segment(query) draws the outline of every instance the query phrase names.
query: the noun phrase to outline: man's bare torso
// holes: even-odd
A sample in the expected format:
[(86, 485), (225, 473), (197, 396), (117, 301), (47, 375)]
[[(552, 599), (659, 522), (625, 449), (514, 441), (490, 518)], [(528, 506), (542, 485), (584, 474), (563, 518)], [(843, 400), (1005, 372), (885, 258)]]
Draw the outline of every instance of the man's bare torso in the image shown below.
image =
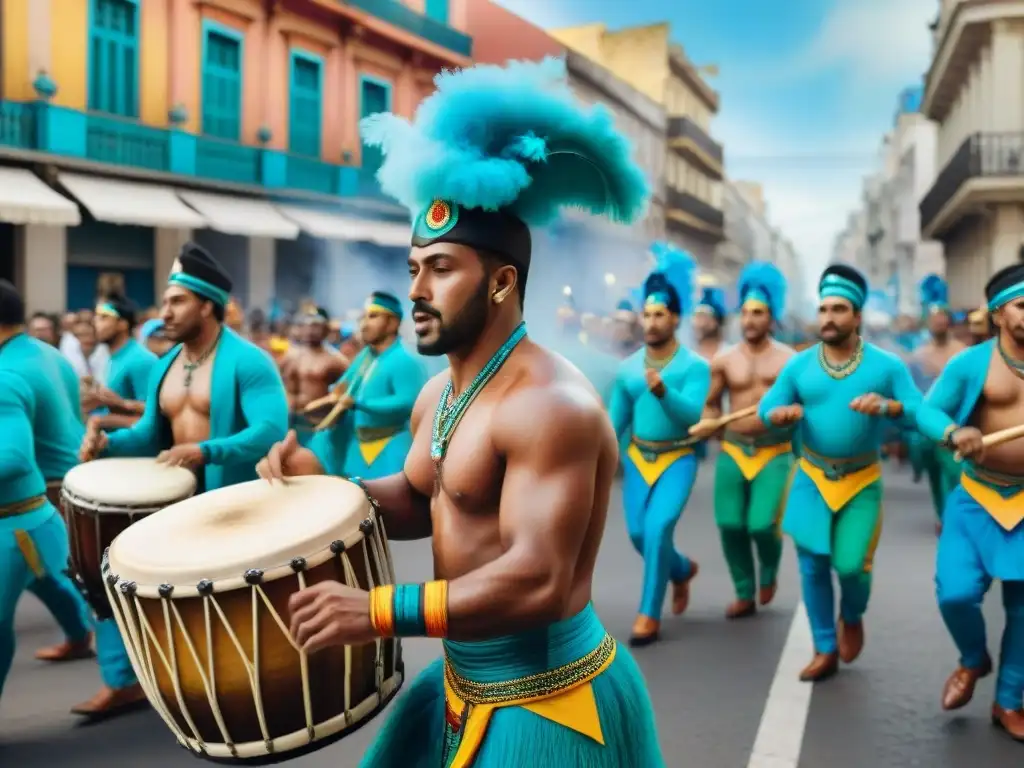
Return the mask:
[(950, 337), (946, 344), (940, 345), (931, 340), (916, 351), (915, 357), (922, 367), (926, 375), (933, 378), (938, 376), (952, 357), (965, 349), (965, 345), (955, 338)]
[[(980, 403), (976, 407), (969, 422), (985, 434), (1024, 424), (1024, 380), (1010, 370), (994, 348)], [(981, 465), (995, 471), (1021, 476), (1024, 465), (1024, 440), (1008, 441), (999, 446), (986, 449)]]
[[(772, 340), (768, 347), (755, 353), (747, 344), (742, 342), (720, 354), (712, 363), (713, 373), (722, 376), (724, 390), (728, 392), (730, 411), (738, 411), (757, 404), (774, 383), (785, 364), (795, 353), (792, 348)], [(727, 429), (741, 434), (754, 435), (764, 432), (766, 428), (757, 416), (751, 416), (735, 421)]]
[[(503, 535), (499, 513), (506, 463), (500, 447), (504, 440), (533, 431), (527, 409), (531, 398), (545, 390), (560, 388), (579, 398), (592, 398), (596, 407), (601, 407), (598, 395), (580, 373), (563, 359), (525, 340), (466, 412), (451, 442), (439, 474), (430, 456), (433, 416), (448, 378), (447, 372), (434, 377), (426, 386), (421, 398), (422, 412), (412, 414), (414, 440), (405, 465), (406, 478), (418, 492), (430, 498), (436, 578), (455, 579), (498, 559), (509, 547)], [(593, 572), (604, 526), (617, 459), (617, 447), (611, 424), (604, 418), (601, 430), (592, 437), (600, 447), (588, 528), (577, 562), (566, 617), (579, 612), (590, 601)]]
[(215, 350), (206, 361), (192, 372), (190, 385), (186, 387), (185, 383), (187, 375), (184, 353), (178, 354), (163, 380), (159, 394), (160, 411), (170, 422), (174, 445), (204, 442), (210, 436), (211, 387), (213, 369), (217, 352)]
[(347, 367), (347, 361), (341, 355), (320, 347), (305, 347), (289, 353), (282, 363), (284, 378), (292, 412), (299, 412), (312, 402), (325, 396), (328, 392), (331, 385), (343, 374)]

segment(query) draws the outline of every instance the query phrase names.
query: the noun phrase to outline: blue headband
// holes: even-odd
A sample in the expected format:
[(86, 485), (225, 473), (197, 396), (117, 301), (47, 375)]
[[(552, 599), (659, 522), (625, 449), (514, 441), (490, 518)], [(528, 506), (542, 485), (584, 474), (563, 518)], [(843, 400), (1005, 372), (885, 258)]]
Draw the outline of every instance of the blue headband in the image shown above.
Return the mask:
[(993, 312), (1011, 301), (1024, 296), (1024, 280), (1002, 290), (989, 300), (987, 305), (990, 312)]
[(759, 287), (754, 287), (747, 291), (743, 298), (743, 305), (751, 303), (763, 306), (771, 312), (772, 310), (770, 299), (767, 293)]
[(161, 319), (152, 319), (145, 322), (140, 329), (140, 339), (144, 342), (156, 333), (161, 332), (164, 326), (164, 321)]
[(365, 306), (366, 309), (374, 308), (395, 315), (400, 321), (403, 317), (403, 311), (401, 305), (395, 298), (375, 293), (370, 296)]
[(645, 307), (663, 307), (667, 309), (669, 308), (670, 298), (668, 294), (660, 291), (656, 291), (647, 296), (644, 303)]
[(105, 301), (98, 303), (95, 309), (95, 314), (100, 315), (104, 315), (120, 319), (122, 315), (112, 303)]
[(842, 276), (833, 273), (825, 276), (822, 280), (819, 287), (819, 298), (836, 297), (844, 299), (850, 302), (856, 310), (860, 310), (866, 299), (865, 293), (857, 283)]
[(171, 274), (168, 280), (168, 284), (176, 284), (190, 291), (223, 307), (229, 302), (230, 296), (228, 292), (202, 279), (183, 272), (176, 272)]

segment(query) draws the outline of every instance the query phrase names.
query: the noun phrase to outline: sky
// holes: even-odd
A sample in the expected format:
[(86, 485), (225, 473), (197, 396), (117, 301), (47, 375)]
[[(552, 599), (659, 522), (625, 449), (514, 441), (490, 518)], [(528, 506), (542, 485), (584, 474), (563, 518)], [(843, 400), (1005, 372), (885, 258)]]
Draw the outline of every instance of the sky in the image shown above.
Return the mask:
[(497, 0), (502, 5), (545, 29), (603, 21), (610, 29), (667, 21), (671, 23), (673, 37), (697, 66), (716, 64), (720, 72), (708, 81), (721, 95), (721, 109), (711, 132), (725, 147), (727, 176), (763, 183), (771, 220), (793, 242), (809, 272), (816, 275), (831, 256), (834, 238), (843, 229), (848, 213), (858, 207), (863, 178), (878, 168), (882, 136), (892, 128), (900, 90), (921, 83), (931, 56), (931, 34), (927, 27), (937, 14), (938, 0), (589, 0)]

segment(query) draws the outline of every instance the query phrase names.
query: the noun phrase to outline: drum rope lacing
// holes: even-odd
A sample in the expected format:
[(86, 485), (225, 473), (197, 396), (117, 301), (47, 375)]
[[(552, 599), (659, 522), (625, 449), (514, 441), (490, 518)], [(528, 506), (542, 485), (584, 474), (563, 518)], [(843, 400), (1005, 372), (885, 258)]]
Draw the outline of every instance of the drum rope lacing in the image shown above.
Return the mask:
[[(267, 754), (274, 753), (274, 742), (289, 734), (271, 738), (266, 721), (259, 675), (259, 631), (260, 605), (264, 607), (299, 657), (308, 744), (316, 741), (318, 724), (314, 723), (306, 652), (295, 643), (288, 628), (260, 584), (263, 571), (250, 570), (246, 574), (246, 582), (252, 591), (253, 659), (249, 658), (216, 598), (213, 581), (203, 580), (197, 586), (204, 604), (204, 624), (208, 665), (204, 668), (195, 644), (173, 599), (173, 585), (162, 585), (160, 599), (167, 638), (180, 634), (206, 691), (207, 701), (225, 746), (235, 758), (238, 752), (228, 730), (216, 693), (216, 674), (213, 651), (214, 614), (224, 628), (245, 666), (256, 707), (258, 721)], [(185, 701), (175, 643), (171, 642), (167, 654), (144, 612), (134, 583), (123, 581), (111, 574), (106, 578), (109, 589), (118, 597), (115, 618), (130, 641), (126, 644), (140, 681), (158, 713), (181, 743), (194, 751), (207, 752), (206, 747)], [(375, 512), (360, 525), (360, 536), (349, 544), (334, 542), (329, 548), (333, 556), (340, 558), (346, 585), (359, 587), (355, 568), (346, 550), (364, 541), (363, 557), (369, 589), (375, 585), (373, 560), (383, 579), (395, 580), (394, 566), (383, 522), (377, 517), (375, 501), (370, 499)], [(375, 706), (381, 706), (398, 687), (399, 640), (379, 640), (375, 641)], [(153, 649), (171, 682), (179, 712), (192, 736), (187, 736), (180, 728), (159, 691)], [(344, 651), (346, 664), (343, 730), (351, 726), (355, 720), (351, 697), (352, 647), (347, 645)], [(385, 691), (383, 642), (392, 643), (393, 674), (391, 690)], [(306, 586), (304, 573), (306, 560), (296, 557), (290, 564), (302, 590)], [(130, 600), (140, 626), (136, 627), (125, 615), (125, 600)]]

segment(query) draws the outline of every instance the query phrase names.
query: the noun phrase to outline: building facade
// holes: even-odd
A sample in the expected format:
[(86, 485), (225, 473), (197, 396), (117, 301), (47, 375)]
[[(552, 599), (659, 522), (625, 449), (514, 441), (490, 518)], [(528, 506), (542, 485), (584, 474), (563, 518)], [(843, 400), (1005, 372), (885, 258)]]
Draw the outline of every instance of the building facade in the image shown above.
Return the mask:
[(982, 304), (984, 283), (994, 271), (1021, 260), (1024, 232), (1024, 94), (1019, 87), (1024, 66), (1024, 3), (993, 0), (942, 0), (933, 28), (933, 56), (926, 78), (922, 112), (937, 124), (937, 176), (920, 203), (920, 221), (923, 237), (943, 242), (952, 303), (965, 308)]
[(100, 273), (121, 272), (130, 296), (144, 306), (158, 298), (179, 246), (190, 237), (210, 247), (231, 272), (243, 305), (266, 307), (276, 296), (311, 293), (326, 261), (342, 259), (349, 248), (389, 249), (408, 244), (408, 213), (381, 196), (372, 177), (381, 159), (378, 151), (361, 145), (357, 122), (365, 115), (388, 110), (410, 117), (440, 69), (470, 63), (471, 40), (466, 31), (466, 0), (277, 0), (0, 0), (0, 253), (12, 254), (0, 272), (20, 284), (30, 309), (54, 311), (91, 305)]
[(714, 275), (716, 248), (725, 238), (722, 193), (723, 147), (711, 137), (711, 124), (719, 108), (719, 95), (707, 84), (681, 47), (671, 42), (669, 25), (665, 23), (610, 31), (602, 23), (555, 30), (550, 33), (574, 53), (601, 66), (661, 107), (666, 115), (665, 142), (661, 151), (663, 156), (664, 218), (667, 238), (691, 253), (708, 275)]

